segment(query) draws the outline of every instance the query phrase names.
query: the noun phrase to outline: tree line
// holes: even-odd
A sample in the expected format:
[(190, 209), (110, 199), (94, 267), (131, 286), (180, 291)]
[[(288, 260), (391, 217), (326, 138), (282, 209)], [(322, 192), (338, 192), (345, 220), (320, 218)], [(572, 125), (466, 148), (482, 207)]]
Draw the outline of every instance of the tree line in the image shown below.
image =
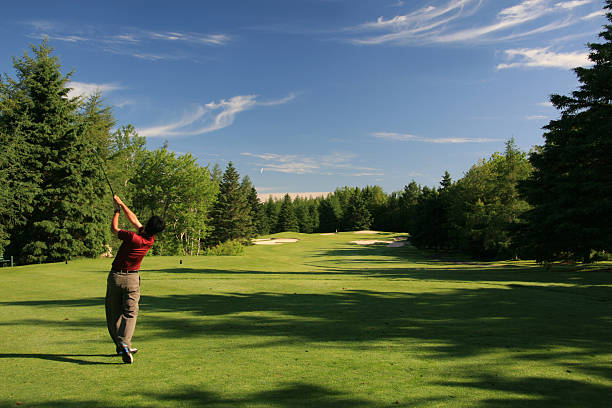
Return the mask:
[[(592, 67), (574, 69), (581, 86), (570, 95), (552, 95), (551, 101), (561, 115), (545, 127), (544, 145), (535, 147), (529, 154), (518, 150), (513, 139), (506, 143), (505, 150), (475, 164), (455, 182), (446, 171), (438, 186), (430, 187), (411, 182), (401, 191), (386, 194), (380, 186), (342, 187), (325, 197), (258, 201), (257, 192), (248, 177), (241, 178), (231, 161), (224, 171), (217, 165), (200, 166), (192, 154), (177, 155), (165, 146), (151, 151), (131, 125), (117, 127), (111, 111), (98, 93), (86, 98), (68, 96), (71, 73), (63, 76), (59, 62), (46, 40), (14, 60), (15, 79), (5, 74), (0, 83), (0, 257), (12, 255), (21, 263), (61, 261), (81, 256), (96, 257), (119, 244), (107, 227), (113, 207), (104, 173), (104, 168), (116, 192), (141, 218), (156, 214), (166, 218), (167, 231), (159, 236), (152, 253), (161, 255), (202, 254), (206, 249), (229, 242), (247, 242), (254, 236), (285, 231), (316, 233), (370, 229), (407, 232), (415, 246), (437, 250), (459, 250), (479, 259), (509, 259), (518, 257), (547, 261), (557, 260), (590, 261), (606, 255), (612, 248), (612, 59), (612, 25), (608, 24), (600, 35), (604, 42), (589, 44)], [(612, 0), (606, 0), (607, 19), (612, 22)]]
[(506, 143), (505, 153), (494, 153), (490, 158), (476, 164), (459, 180), (454, 182), (446, 171), (438, 187), (422, 186), (413, 181), (401, 191), (386, 194), (380, 186), (348, 187), (339, 188), (325, 197), (291, 199), (288, 194), (281, 200), (270, 199), (263, 205), (264, 209), (260, 225), (265, 225), (264, 233), (291, 231), (309, 233), (316, 232), (323, 233), (369, 229), (409, 233), (411, 242), (418, 247), (439, 250), (456, 249), (480, 259), (506, 259), (518, 256), (518, 248), (512, 243), (513, 231), (520, 217), (529, 207), (528, 203), (519, 196), (518, 185), (529, 177), (533, 169), (525, 153), (517, 149), (513, 139)]

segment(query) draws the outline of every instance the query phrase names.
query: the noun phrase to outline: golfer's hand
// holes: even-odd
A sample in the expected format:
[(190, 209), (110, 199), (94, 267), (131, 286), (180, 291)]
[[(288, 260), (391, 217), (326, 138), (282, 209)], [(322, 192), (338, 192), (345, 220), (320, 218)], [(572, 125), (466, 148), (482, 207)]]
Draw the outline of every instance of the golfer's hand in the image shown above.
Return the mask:
[(115, 211), (116, 212), (120, 211), (124, 204), (120, 198), (116, 195), (113, 196), (114, 203), (113, 203)]

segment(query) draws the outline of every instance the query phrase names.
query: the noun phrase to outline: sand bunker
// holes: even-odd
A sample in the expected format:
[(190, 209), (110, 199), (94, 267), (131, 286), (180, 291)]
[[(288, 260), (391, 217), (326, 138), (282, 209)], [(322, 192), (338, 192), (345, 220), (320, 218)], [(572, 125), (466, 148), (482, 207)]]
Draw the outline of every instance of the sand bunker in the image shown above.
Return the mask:
[(353, 233), (358, 234), (379, 234), (379, 231), (363, 230), (361, 231), (356, 231)]
[(352, 241), (350, 242), (355, 244), (362, 245), (372, 245), (378, 243), (387, 243), (387, 244), (391, 243), (391, 241), (375, 240), (360, 240), (356, 241)]
[(379, 243), (383, 243), (387, 244), (387, 247), (400, 247), (405, 246), (407, 239), (407, 237), (395, 237), (394, 236), (393, 241), (383, 240), (364, 240), (352, 241), (350, 242), (359, 245), (371, 245)]
[(298, 242), (300, 240), (293, 238), (281, 238), (277, 239), (253, 239), (252, 242), (257, 245), (275, 245), (279, 244), (288, 243)]
[(336, 235), (335, 233), (322, 233), (319, 235), (325, 236)]

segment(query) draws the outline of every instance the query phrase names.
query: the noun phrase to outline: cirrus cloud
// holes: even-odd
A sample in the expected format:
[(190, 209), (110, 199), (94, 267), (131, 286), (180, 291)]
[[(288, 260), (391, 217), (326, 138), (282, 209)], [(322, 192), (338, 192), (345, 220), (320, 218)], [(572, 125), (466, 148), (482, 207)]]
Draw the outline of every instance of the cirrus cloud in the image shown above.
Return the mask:
[(121, 85), (114, 83), (90, 83), (71, 81), (66, 85), (70, 90), (67, 96), (71, 98), (81, 96), (86, 97), (96, 93), (106, 93), (118, 90), (124, 89)]
[[(393, 16), (388, 18), (380, 17), (372, 22), (368, 22), (348, 28), (346, 32), (353, 34), (349, 42), (360, 45), (375, 45), (382, 44), (411, 45), (486, 42), (494, 42), (531, 36), (573, 25), (599, 14), (585, 14), (593, 10), (582, 7), (595, 0), (577, 0), (557, 2), (553, 0), (522, 0), (513, 5), (498, 10), (493, 20), (486, 21), (481, 12), (485, 3), (485, 0), (447, 0), (444, 4), (439, 1), (428, 2), (426, 6), (407, 14)], [(469, 20), (473, 15), (478, 15), (478, 21)]]
[(499, 142), (499, 139), (487, 138), (461, 138), (457, 137), (445, 138), (427, 138), (410, 134), (397, 133), (391, 132), (376, 132), (371, 135), (376, 138), (406, 142), (419, 142), (439, 144), (447, 144), (470, 143), (478, 143)]
[(533, 48), (531, 49), (526, 48), (522, 49), (514, 49), (506, 50), (505, 53), (508, 59), (520, 59), (516, 62), (498, 64), (496, 69), (521, 68), (526, 68), (549, 67), (568, 69), (592, 64), (588, 57), (588, 52), (580, 52), (558, 53), (549, 50), (549, 48)]
[(379, 169), (368, 167), (360, 166), (353, 163), (357, 156), (352, 153), (334, 153), (326, 155), (319, 155), (309, 156), (293, 154), (259, 153), (244, 152), (240, 155), (251, 157), (257, 160), (252, 164), (265, 171), (278, 172), (282, 173), (303, 175), (308, 174), (328, 175), (361, 177), (364, 176), (382, 176), (385, 174)]
[(162, 125), (140, 128), (139, 127), (138, 132), (141, 136), (150, 137), (164, 137), (187, 136), (199, 135), (219, 130), (232, 125), (237, 115), (242, 112), (249, 110), (257, 106), (274, 106), (287, 103), (296, 98), (296, 95), (292, 93), (281, 99), (265, 101), (257, 101), (258, 95), (240, 95), (214, 102), (209, 102), (203, 106), (198, 105), (194, 111), (171, 123)]

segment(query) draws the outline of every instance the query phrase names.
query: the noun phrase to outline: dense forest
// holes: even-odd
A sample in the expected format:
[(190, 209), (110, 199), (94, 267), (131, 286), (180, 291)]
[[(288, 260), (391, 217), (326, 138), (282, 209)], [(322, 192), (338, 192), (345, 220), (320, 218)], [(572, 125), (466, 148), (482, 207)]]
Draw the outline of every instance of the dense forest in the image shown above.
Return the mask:
[[(153, 250), (156, 255), (198, 255), (227, 242), (247, 242), (256, 235), (288, 231), (308, 233), (371, 229), (406, 232), (416, 247), (460, 251), (479, 259), (505, 259), (526, 258), (542, 261), (565, 260), (589, 262), (605, 257), (612, 249), (612, 25), (606, 25), (601, 35), (602, 43), (589, 44), (592, 67), (574, 69), (580, 85), (571, 95), (551, 95), (551, 101), (561, 114), (544, 128), (544, 144), (527, 153), (518, 150), (513, 139), (507, 141), (505, 150), (477, 162), (456, 182), (445, 171), (438, 186), (422, 186), (409, 181), (402, 191), (385, 193), (380, 186), (342, 187), (325, 197), (259, 201), (255, 189), (248, 177), (241, 178), (231, 162), (224, 170), (217, 166), (201, 166), (192, 154), (177, 155), (165, 146), (150, 151), (131, 125), (118, 126), (100, 94), (73, 98), (68, 97), (71, 74), (62, 75), (60, 63), (47, 40), (13, 61), (16, 77), (5, 75), (0, 82), (0, 257), (14, 256), (20, 264), (62, 261), (79, 257), (94, 257), (113, 250), (119, 243), (108, 231), (112, 202), (104, 171), (112, 182), (114, 191), (142, 218), (156, 213), (166, 219), (167, 229), (159, 238)], [(605, 8), (612, 11), (612, 0), (607, 0)], [(612, 12), (606, 16), (612, 23)]]

